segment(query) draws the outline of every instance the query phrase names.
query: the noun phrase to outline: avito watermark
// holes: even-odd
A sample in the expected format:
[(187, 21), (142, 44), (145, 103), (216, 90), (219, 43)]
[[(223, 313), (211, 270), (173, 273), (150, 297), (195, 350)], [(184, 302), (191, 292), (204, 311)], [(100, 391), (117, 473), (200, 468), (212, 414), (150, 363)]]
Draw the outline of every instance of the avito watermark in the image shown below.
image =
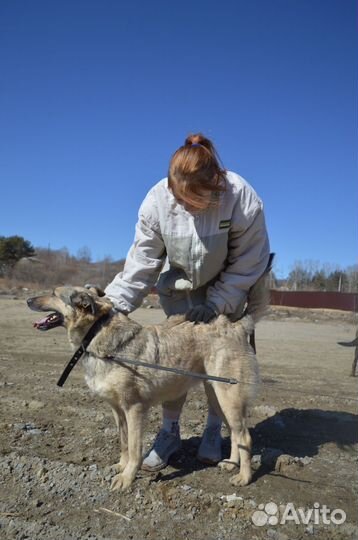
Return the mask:
[(293, 503), (289, 502), (283, 507), (278, 507), (273, 501), (266, 504), (260, 504), (252, 516), (252, 521), (256, 526), (260, 526), (271, 525), (269, 526), (282, 525), (291, 522), (298, 524), (327, 524), (331, 524), (338, 525), (343, 524), (346, 520), (346, 513), (341, 509), (330, 509), (324, 503), (322, 506), (317, 502), (314, 503), (313, 508), (304, 509), (300, 507), (296, 509)]

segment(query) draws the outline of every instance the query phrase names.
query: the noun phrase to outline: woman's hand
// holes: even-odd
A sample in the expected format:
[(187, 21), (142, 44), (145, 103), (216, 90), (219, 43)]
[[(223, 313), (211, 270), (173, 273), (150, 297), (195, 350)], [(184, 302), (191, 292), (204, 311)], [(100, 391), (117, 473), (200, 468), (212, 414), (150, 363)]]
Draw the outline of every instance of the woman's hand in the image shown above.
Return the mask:
[(216, 314), (213, 308), (206, 304), (201, 304), (196, 306), (189, 310), (186, 314), (186, 320), (197, 323), (202, 322), (206, 323), (210, 322), (214, 317), (215, 319)]

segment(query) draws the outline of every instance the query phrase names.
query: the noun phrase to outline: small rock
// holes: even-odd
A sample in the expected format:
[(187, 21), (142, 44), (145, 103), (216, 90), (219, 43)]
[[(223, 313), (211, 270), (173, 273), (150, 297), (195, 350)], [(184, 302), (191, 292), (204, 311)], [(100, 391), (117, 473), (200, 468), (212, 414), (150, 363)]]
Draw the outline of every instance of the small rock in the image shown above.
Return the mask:
[(47, 475), (48, 471), (45, 467), (41, 467), (37, 472), (37, 477), (42, 480), (44, 480), (44, 477)]
[(276, 471), (284, 471), (284, 469), (293, 465), (297, 467), (302, 467), (307, 465), (311, 463), (313, 458), (306, 456), (302, 458), (295, 456), (295, 457), (285, 454), (281, 454), (276, 461), (275, 468)]
[(126, 512), (126, 516), (131, 519), (135, 516), (137, 512), (136, 510), (132, 508), (133, 509), (131, 509)]
[(234, 493), (230, 495), (225, 495), (220, 498), (227, 502), (231, 502), (239, 500), (243, 500), (243, 497), (235, 495), (237, 494), (235, 493)]
[(45, 407), (45, 404), (42, 402), (37, 400), (33, 400), (29, 402), (28, 405), (27, 405), (30, 410), (39, 410)]
[(30, 428), (32, 429), (27, 429), (26, 432), (27, 433), (31, 435), (38, 435), (42, 434), (42, 430), (38, 428)]
[(258, 416), (271, 417), (277, 414), (277, 410), (274, 407), (266, 405), (262, 405), (254, 407), (254, 411)]
[(244, 500), (244, 507), (249, 508), (256, 508), (257, 506), (257, 504), (255, 500), (251, 499), (246, 499), (248, 500)]
[(261, 465), (261, 455), (257, 454), (252, 456), (251, 462), (253, 469), (257, 470)]
[(282, 472), (288, 467), (295, 463), (295, 458), (289, 455), (285, 454), (281, 454), (277, 459), (275, 465), (275, 470), (278, 472)]
[(266, 534), (269, 539), (276, 540), (289, 540), (287, 535), (277, 530), (273, 529), (268, 529)]
[(13, 424), (14, 429), (19, 430), (25, 430), (26, 428), (26, 424), (24, 423), (17, 423)]

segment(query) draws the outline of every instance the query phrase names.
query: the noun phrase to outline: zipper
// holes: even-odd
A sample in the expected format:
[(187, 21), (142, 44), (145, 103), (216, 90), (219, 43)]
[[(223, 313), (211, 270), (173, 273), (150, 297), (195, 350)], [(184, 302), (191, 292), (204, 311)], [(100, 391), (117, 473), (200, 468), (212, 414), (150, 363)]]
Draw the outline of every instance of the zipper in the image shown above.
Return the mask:
[(201, 254), (202, 249), (201, 242), (199, 234), (199, 230), (200, 218), (203, 216), (198, 215), (194, 215), (193, 224), (193, 247), (192, 251), (193, 271), (193, 289), (196, 289), (199, 283), (199, 273)]

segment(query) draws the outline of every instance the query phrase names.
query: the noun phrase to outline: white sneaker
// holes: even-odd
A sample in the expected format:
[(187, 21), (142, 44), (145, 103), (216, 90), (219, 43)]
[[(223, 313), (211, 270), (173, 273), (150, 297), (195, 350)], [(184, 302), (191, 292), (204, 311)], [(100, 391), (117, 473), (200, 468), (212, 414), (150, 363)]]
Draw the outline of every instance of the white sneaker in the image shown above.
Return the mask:
[(221, 445), (222, 441), (221, 434), (221, 425), (217, 426), (207, 427), (204, 431), (201, 443), (199, 447), (197, 455), (197, 459), (202, 462), (208, 464), (215, 464), (221, 461), (222, 457)]
[(179, 429), (178, 429), (171, 433), (163, 429), (161, 429), (157, 436), (153, 445), (143, 460), (141, 468), (146, 471), (159, 471), (167, 466), (170, 456), (181, 448), (181, 441)]

